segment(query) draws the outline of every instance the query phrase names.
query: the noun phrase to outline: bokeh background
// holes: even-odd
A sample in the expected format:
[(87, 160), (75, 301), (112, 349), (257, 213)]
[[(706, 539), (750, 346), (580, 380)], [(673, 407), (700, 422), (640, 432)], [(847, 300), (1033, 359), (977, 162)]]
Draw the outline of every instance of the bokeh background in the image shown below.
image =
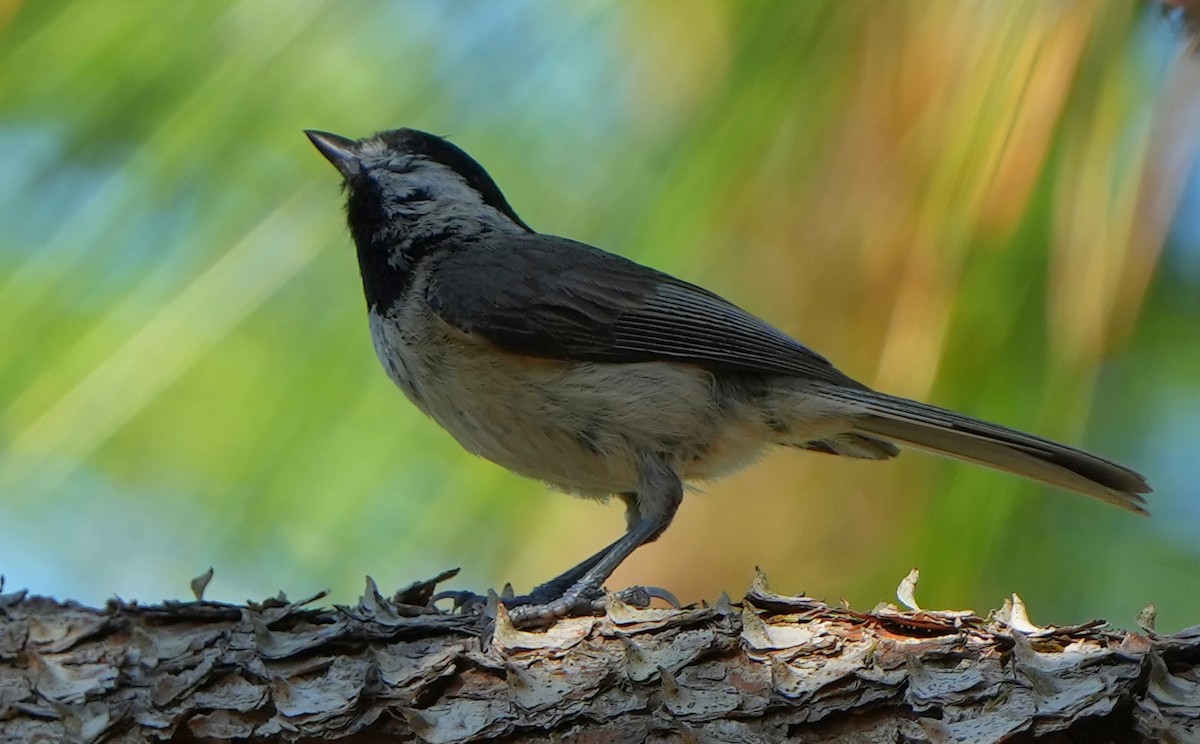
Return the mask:
[(1018, 591), (1035, 621), (1064, 623), (1104, 616), (1126, 626), (1151, 601), (1167, 630), (1200, 622), (1200, 176), (1200, 59), (1187, 56), (1180, 28), (1153, 3), (1027, 0), (1020, 2), (667, 2), (233, 0), (205, 3), (0, 1), (0, 569), (13, 587), (95, 603), (114, 595), (148, 601), (188, 596), (187, 580), (214, 565), (208, 597), (231, 600), (331, 588), (333, 601), (353, 601), (368, 573), (390, 588), (461, 565), (457, 588), (530, 587), (606, 544), (623, 529), (621, 507), (567, 498), (468, 455), (392, 388), (374, 357), (336, 174), (300, 133), (311, 127), (357, 136), (404, 124), (448, 135), (483, 162), (534, 228), (587, 241), (708, 286), (785, 329), (867, 383), (1095, 449), (1146, 473), (1154, 486), (1151, 520), (1020, 480), (913, 452), (887, 465), (785, 451), (688, 497), (671, 531), (627, 562), (610, 583), (666, 585), (688, 602), (743, 591), (760, 565), (776, 588), (872, 607), (915, 565), (923, 570), (917, 596), (927, 607), (988, 609)]

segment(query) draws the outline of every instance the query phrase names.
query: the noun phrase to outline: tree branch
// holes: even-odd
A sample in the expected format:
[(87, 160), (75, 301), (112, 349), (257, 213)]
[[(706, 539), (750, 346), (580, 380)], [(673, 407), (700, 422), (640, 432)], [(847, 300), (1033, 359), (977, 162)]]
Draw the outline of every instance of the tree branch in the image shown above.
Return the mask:
[[(283, 597), (242, 606), (204, 601), (144, 606), (113, 601), (103, 610), (15, 593), (0, 597), (0, 740), (102, 742), (338, 739), (343, 741), (710, 742), (834, 741), (853, 736), (853, 742), (942, 741), (1193, 741), (1200, 740), (1200, 625), (1172, 636), (1111, 631), (1102, 621), (1062, 628), (1031, 626), (1018, 603), (986, 619), (967, 613), (901, 610), (888, 606), (865, 613), (771, 592), (760, 577), (742, 602), (678, 609), (637, 609), (610, 598), (603, 616), (565, 619), (543, 633), (516, 630), (501, 609), (493, 633), (481, 634), (478, 620), (432, 610), (430, 599), (441, 576), (384, 599), (371, 582), (358, 606), (315, 609)], [(912, 606), (911, 585), (900, 594)]]

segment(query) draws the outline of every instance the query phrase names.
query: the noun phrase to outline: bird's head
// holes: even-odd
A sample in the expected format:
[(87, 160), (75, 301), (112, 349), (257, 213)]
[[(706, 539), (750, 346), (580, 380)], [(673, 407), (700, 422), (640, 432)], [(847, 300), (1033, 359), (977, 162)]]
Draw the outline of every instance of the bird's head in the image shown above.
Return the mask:
[(496, 184), (480, 164), (461, 149), (443, 138), (419, 130), (403, 128), (356, 140), (321, 131), (306, 130), (306, 134), (316, 147), (342, 174), (348, 191), (347, 211), (351, 229), (359, 246), (385, 238), (393, 244), (417, 232), (448, 229), (454, 226), (470, 231), (474, 223), (493, 223), (493, 227), (532, 231), (513, 210)]

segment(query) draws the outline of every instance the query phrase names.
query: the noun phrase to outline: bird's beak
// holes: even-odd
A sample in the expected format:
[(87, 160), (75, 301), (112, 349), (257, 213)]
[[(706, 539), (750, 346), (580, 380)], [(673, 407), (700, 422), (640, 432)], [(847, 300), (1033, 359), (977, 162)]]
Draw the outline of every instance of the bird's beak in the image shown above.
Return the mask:
[(339, 135), (315, 130), (305, 130), (305, 133), (316, 147), (341, 173), (347, 179), (352, 178), (361, 172), (361, 163), (359, 159), (360, 150), (357, 142)]

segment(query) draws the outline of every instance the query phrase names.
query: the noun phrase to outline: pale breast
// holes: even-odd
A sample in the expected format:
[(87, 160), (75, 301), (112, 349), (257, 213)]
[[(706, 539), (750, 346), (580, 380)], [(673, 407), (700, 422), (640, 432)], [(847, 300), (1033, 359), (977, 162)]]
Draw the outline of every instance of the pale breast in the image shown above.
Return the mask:
[(697, 367), (664, 363), (606, 364), (539, 359), (504, 352), (454, 329), (416, 305), (405, 328), (388, 319), (371, 315), (371, 329), (377, 352), (389, 376), (414, 403), (450, 433), (465, 449), (521, 474), (547, 482), (563, 490), (597, 496), (637, 489), (639, 455), (667, 453), (684, 480), (713, 478), (748, 462), (765, 445), (760, 417), (731, 407), (717, 396), (712, 374)]

